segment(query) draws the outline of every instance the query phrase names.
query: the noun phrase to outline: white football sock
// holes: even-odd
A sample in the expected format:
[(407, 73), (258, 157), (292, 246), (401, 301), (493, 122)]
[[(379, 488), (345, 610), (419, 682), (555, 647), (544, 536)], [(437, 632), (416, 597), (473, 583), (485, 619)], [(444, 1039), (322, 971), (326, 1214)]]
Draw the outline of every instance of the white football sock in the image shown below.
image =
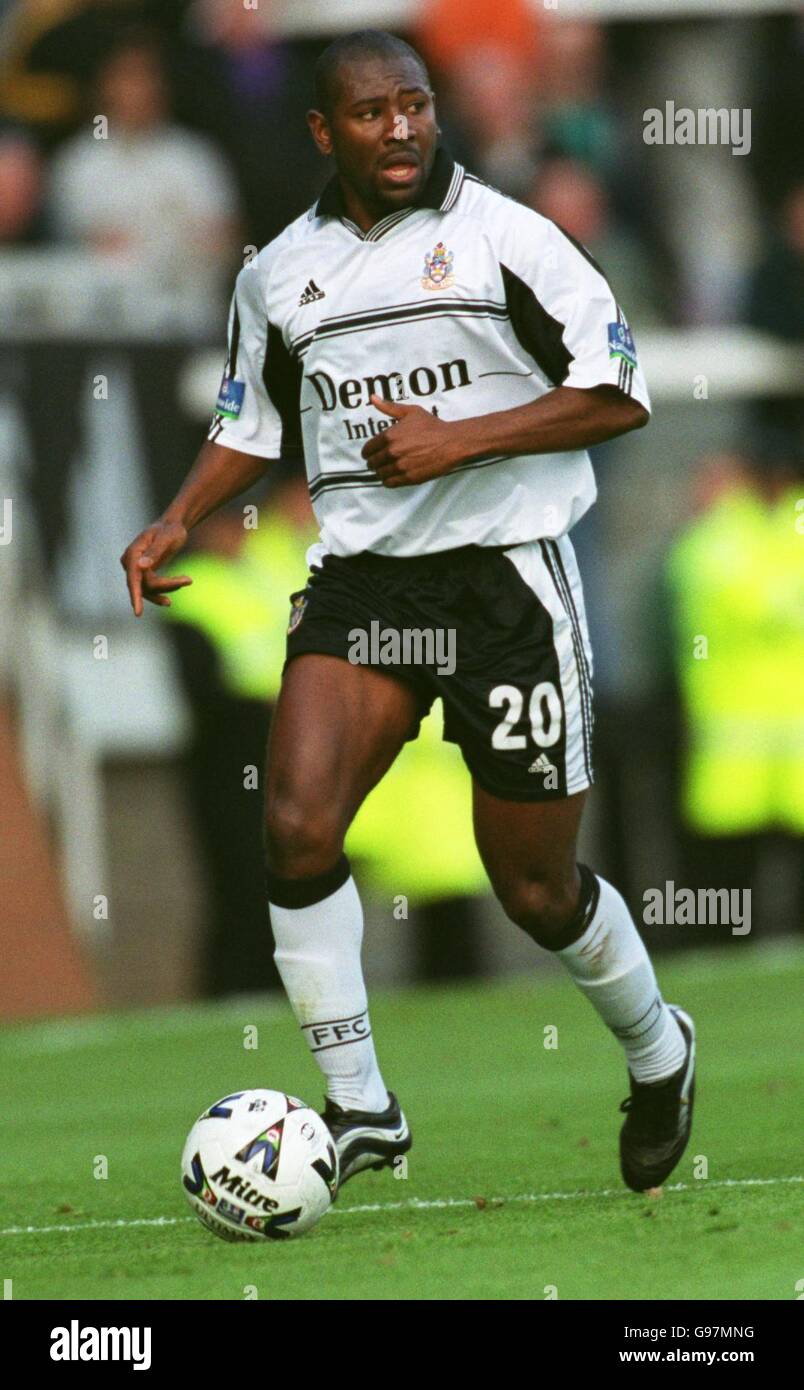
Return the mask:
[(555, 953), (564, 963), (573, 979), (624, 1047), (629, 1069), (639, 1083), (650, 1083), (665, 1079), (680, 1069), (686, 1054), (685, 1041), (677, 1022), (662, 998), (648, 954), (623, 898), (607, 881), (595, 876), (600, 889), (598, 902), (586, 929), (577, 941)]
[(275, 960), (293, 1010), (311, 1050), (327, 1081), (327, 1096), (344, 1108), (378, 1112), (385, 1110), (390, 1102), (377, 1063), (369, 1022), (367, 1000), (361, 965), (363, 914), (356, 886), (351, 875), (336, 891), (309, 906), (290, 908), (269, 904), (276, 945)]

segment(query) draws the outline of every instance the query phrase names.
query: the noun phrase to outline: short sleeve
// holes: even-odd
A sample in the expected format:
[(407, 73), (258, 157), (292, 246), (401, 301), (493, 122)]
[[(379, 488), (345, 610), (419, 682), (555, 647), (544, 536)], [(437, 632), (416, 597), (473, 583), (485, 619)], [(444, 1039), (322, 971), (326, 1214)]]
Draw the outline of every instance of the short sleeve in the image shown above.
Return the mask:
[(615, 385), (650, 411), (649, 395), (631, 329), (604, 274), (588, 252), (554, 223), (519, 205), (510, 204), (505, 230), (498, 240), (498, 252), (512, 324), (522, 345), (532, 354), (551, 384), (587, 390), (600, 385)]
[(261, 290), (262, 271), (256, 261), (245, 266), (238, 276), (230, 308), (228, 330), (228, 350), (222, 381), (208, 438), (223, 446), (270, 459), (297, 456), (301, 450), (299, 402), (301, 371), (288, 352), (278, 327), (270, 322)]

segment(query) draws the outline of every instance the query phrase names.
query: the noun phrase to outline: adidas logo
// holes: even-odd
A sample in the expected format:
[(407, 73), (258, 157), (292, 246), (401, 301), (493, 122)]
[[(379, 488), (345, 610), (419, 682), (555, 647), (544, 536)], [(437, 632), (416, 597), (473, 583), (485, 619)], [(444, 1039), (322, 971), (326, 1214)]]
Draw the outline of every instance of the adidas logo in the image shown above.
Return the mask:
[(538, 773), (536, 772), (546, 773), (552, 770), (553, 766), (545, 754), (540, 754), (528, 768), (528, 773)]
[(310, 304), (325, 297), (325, 292), (319, 289), (314, 280), (311, 279), (302, 294), (299, 301), (299, 308)]

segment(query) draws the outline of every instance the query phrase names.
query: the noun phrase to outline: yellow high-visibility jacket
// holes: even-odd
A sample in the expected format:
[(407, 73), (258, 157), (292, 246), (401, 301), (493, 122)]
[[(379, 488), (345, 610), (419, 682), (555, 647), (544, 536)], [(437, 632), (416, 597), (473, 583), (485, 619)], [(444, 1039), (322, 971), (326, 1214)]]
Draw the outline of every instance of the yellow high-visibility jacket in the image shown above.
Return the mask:
[(280, 685), (290, 607), (289, 593), (304, 587), (307, 571), (304, 552), (317, 538), (317, 529), (303, 534), (279, 516), (260, 517), (258, 528), (248, 534), (236, 559), (200, 550), (177, 561), (170, 569), (191, 575), (194, 584), (175, 593), (171, 608), (162, 610), (170, 619), (196, 627), (205, 634), (218, 653), (223, 682), (232, 694), (245, 698), (275, 700)]
[(803, 489), (793, 489), (770, 506), (747, 486), (728, 493), (683, 532), (669, 552), (667, 571), (674, 610), (676, 659), (689, 730), (689, 747), (683, 787), (683, 808), (688, 825), (700, 834), (727, 835), (774, 829), (804, 832), (804, 529), (796, 502)]

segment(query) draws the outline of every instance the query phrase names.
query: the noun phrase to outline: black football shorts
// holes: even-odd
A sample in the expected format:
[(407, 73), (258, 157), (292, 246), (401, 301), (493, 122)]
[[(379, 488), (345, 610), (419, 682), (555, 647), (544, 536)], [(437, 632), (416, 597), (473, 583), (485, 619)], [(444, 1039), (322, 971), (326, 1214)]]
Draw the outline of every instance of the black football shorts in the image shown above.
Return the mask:
[(444, 708), (444, 738), (458, 744), (469, 771), (481, 788), (501, 799), (522, 802), (558, 799), (587, 788), (592, 781), (592, 662), (581, 583), (572, 543), (566, 535), (558, 540), (539, 540), (509, 547), (468, 546), (411, 558), (386, 557), (370, 551), (348, 557), (313, 553), (307, 587), (291, 596), (286, 664), (301, 653), (324, 653), (378, 669), (408, 684), (418, 696), (419, 711), (408, 738), (418, 735), (420, 721), (440, 695)]

